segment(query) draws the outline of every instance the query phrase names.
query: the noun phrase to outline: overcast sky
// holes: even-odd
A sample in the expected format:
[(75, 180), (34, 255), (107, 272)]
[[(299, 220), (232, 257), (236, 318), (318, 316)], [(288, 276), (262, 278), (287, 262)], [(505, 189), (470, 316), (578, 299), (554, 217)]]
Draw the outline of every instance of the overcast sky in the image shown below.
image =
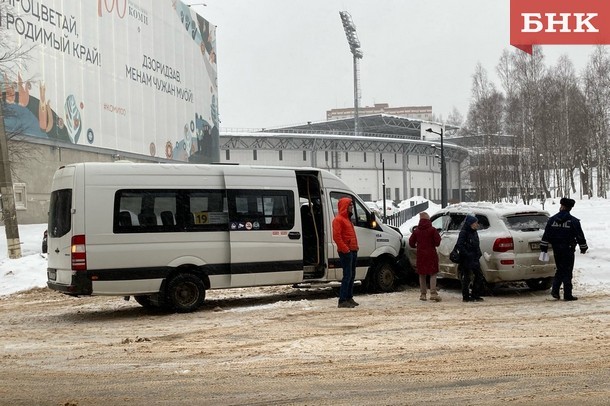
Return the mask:
[[(206, 6), (195, 6), (194, 10), (217, 26), (217, 42), (220, 120), (222, 128), (260, 128), (324, 121), (327, 109), (353, 107), (353, 62), (338, 11), (348, 11), (354, 20), (364, 55), (360, 65), (361, 106), (371, 106), (375, 103), (388, 103), (392, 106), (431, 105), (435, 114), (447, 117), (455, 106), (466, 117), (470, 97), (471, 77), (478, 62), (482, 64), (492, 79), (496, 79), (495, 68), (504, 49), (514, 50), (509, 43), (509, 0), (205, 0)], [(573, 46), (542, 46), (547, 66), (554, 65), (561, 54), (567, 55), (579, 73), (586, 65), (593, 47)], [(184, 0), (188, 4), (202, 3), (194, 0)]]

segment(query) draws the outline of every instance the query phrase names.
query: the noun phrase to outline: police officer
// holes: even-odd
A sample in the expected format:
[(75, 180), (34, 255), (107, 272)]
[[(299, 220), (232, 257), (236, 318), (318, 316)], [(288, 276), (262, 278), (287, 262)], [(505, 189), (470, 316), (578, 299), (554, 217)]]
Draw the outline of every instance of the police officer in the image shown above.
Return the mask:
[(560, 211), (549, 219), (545, 228), (541, 243), (541, 252), (547, 252), (549, 243), (552, 247), (556, 264), (556, 271), (551, 290), (551, 296), (559, 301), (560, 297), (559, 291), (562, 284), (564, 291), (564, 301), (573, 301), (579, 299), (572, 294), (572, 281), (575, 256), (575, 248), (578, 243), (581, 254), (585, 254), (588, 248), (584, 234), (581, 227), (580, 220), (570, 214), (570, 210), (574, 207), (575, 203), (573, 199), (565, 198), (560, 199)]

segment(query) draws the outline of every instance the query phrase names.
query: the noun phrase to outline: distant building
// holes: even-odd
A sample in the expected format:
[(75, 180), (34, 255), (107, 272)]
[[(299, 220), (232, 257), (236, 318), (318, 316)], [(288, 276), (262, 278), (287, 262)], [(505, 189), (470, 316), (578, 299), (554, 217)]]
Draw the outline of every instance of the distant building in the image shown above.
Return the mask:
[[(342, 179), (365, 201), (392, 200), (398, 202), (418, 195), (439, 204), (441, 199), (441, 168), (439, 160), (439, 137), (434, 138), (426, 129), (431, 128), (439, 129), (438, 124), (383, 114), (361, 116), (361, 134), (354, 136), (354, 119), (346, 119), (315, 122), (294, 126), (253, 131), (223, 130), (220, 135), (220, 163), (227, 164), (317, 167), (328, 170)], [(448, 202), (459, 202), (465, 186), (461, 183), (462, 164), (468, 157), (468, 149), (446, 142), (444, 146)], [(453, 135), (457, 127), (446, 125), (444, 134)]]
[[(379, 114), (387, 114), (406, 118), (417, 119), (425, 121), (432, 121), (432, 106), (415, 106), (391, 107), (386, 103), (379, 103), (381, 104), (376, 104), (372, 107), (359, 107), (358, 112), (360, 116)], [(326, 114), (327, 120), (334, 120), (350, 118), (354, 118), (354, 107), (349, 108), (333, 109), (327, 111)]]

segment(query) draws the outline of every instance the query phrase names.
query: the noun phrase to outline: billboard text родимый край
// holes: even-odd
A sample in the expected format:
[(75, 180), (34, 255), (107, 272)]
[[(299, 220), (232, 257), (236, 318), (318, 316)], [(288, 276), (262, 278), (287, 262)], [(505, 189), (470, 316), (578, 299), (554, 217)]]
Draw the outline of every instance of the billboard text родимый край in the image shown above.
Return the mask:
[(218, 138), (219, 130), (215, 27), (179, 0), (96, 0), (63, 2), (50, 0), (3, 0), (0, 10), (0, 32), (11, 39), (7, 42), (23, 49), (31, 48), (25, 62), (6, 66), (0, 77), (7, 132), (51, 139), (65, 143), (86, 145), (189, 162), (205, 163), (219, 160)]

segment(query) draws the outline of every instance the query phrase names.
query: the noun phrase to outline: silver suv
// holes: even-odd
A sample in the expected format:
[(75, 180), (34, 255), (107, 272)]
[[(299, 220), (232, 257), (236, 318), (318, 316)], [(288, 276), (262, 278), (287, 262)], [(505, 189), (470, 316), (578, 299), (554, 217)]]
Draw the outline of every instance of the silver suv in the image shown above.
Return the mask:
[[(540, 249), (540, 241), (549, 216), (548, 212), (529, 206), (511, 204), (471, 203), (461, 203), (449, 206), (431, 216), (432, 225), (439, 230), (442, 239), (437, 251), (439, 259), (439, 277), (458, 279), (457, 265), (449, 260), (449, 254), (455, 245), (466, 215), (471, 214), (478, 218), (480, 246), (483, 255), (480, 260), (482, 271), (488, 285), (501, 282), (525, 281), (532, 290), (544, 290), (550, 288), (555, 270), (552, 250), (549, 249), (550, 260), (546, 262), (539, 261)], [(416, 266), (416, 252), (406, 244), (410, 265), (414, 270)], [(408, 241), (408, 235), (404, 238)]]

